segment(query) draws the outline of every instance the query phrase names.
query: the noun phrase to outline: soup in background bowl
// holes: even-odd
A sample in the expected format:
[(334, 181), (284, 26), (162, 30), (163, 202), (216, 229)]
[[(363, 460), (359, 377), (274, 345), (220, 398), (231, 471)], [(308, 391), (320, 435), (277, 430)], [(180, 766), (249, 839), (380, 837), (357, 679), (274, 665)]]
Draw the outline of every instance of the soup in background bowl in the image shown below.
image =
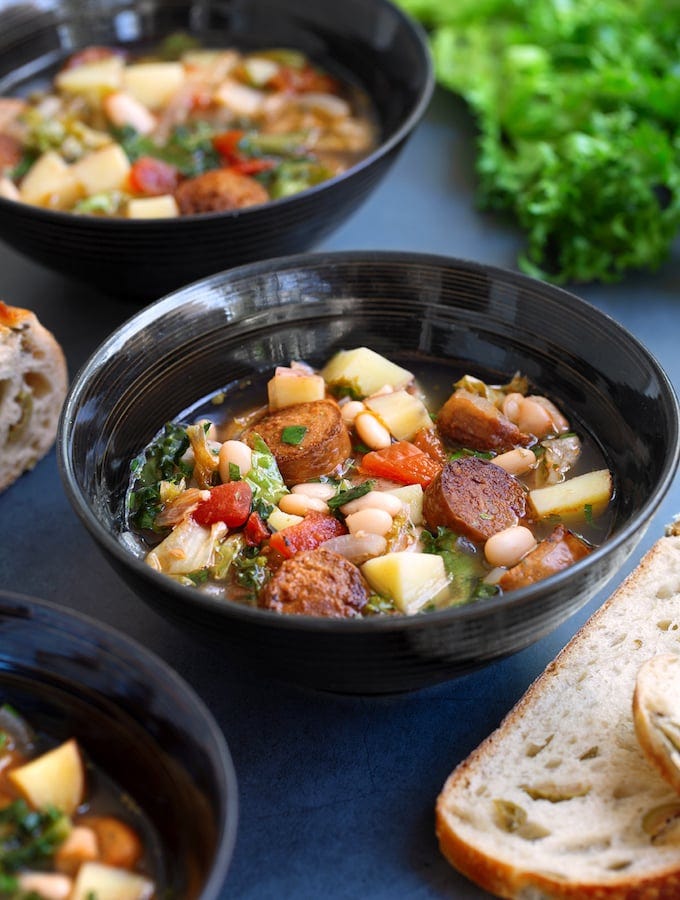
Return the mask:
[(18, 881), (21, 891), (37, 890), (45, 882), (22, 881), (28, 873), (58, 875), (57, 884), (48, 880), (49, 896), (146, 900), (173, 896), (197, 900), (215, 900), (220, 895), (235, 842), (237, 818), (237, 785), (230, 754), (218, 725), (195, 693), (177, 674), (151, 652), (111, 628), (60, 606), (17, 594), (0, 592), (0, 699), (0, 742), (11, 754), (4, 756), (0, 781), (0, 814), (9, 817), (2, 830), (4, 841), (18, 821), (46, 829), (48, 842), (31, 845), (23, 858), (4, 856), (0, 868), (8, 886)]

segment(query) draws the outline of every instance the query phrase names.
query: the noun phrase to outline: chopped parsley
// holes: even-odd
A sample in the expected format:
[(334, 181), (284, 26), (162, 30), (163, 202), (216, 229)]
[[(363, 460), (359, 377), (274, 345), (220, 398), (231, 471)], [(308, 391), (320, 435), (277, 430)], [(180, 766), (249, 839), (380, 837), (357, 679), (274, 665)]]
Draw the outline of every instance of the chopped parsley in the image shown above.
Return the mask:
[(282, 442), (291, 445), (295, 446), (300, 444), (304, 438), (308, 430), (307, 426), (301, 425), (293, 425), (283, 428), (281, 435)]
[(38, 866), (48, 860), (68, 835), (71, 826), (68, 817), (52, 806), (42, 810), (32, 810), (24, 800), (18, 799), (0, 810), (0, 875), (7, 879), (22, 868)]
[(230, 481), (237, 481), (241, 479), (241, 471), (238, 465), (234, 463), (230, 462), (228, 466), (229, 477)]

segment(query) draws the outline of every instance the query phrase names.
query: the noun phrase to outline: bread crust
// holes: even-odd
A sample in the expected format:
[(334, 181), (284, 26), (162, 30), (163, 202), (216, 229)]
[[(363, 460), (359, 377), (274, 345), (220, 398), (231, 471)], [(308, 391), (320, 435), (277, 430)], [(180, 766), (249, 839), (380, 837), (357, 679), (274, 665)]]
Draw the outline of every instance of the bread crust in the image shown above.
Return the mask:
[(654, 657), (643, 664), (638, 673), (633, 701), (633, 718), (637, 738), (646, 757), (668, 783), (680, 794), (680, 657), (676, 654), (663, 654)]
[(56, 339), (38, 320), (33, 312), (0, 302), (0, 491), (4, 490), (24, 472), (32, 468), (51, 448), (55, 440), (59, 417), (66, 394), (68, 380), (66, 363), (62, 349)]
[[(442, 853), (456, 869), (491, 893), (509, 900), (674, 900), (680, 897), (680, 846), (677, 827), (673, 841), (664, 843), (664, 834), (649, 833), (647, 813), (650, 807), (678, 809), (675, 825), (680, 817), (678, 798), (643, 755), (634, 731), (632, 701), (637, 671), (644, 660), (659, 653), (677, 650), (680, 630), (680, 538), (668, 535), (657, 542), (637, 567), (534, 682), (496, 730), (450, 774), (436, 802), (436, 831)], [(501, 828), (494, 819), (494, 802), (505, 797), (520, 803), (528, 818), (517, 828)], [(562, 797), (536, 792), (537, 777), (550, 779), (554, 791), (575, 771), (582, 771), (581, 789)], [(534, 832), (524, 839), (520, 832), (531, 822)], [(593, 836), (598, 834), (603, 846), (598, 846)], [(592, 759), (586, 749), (592, 744)]]

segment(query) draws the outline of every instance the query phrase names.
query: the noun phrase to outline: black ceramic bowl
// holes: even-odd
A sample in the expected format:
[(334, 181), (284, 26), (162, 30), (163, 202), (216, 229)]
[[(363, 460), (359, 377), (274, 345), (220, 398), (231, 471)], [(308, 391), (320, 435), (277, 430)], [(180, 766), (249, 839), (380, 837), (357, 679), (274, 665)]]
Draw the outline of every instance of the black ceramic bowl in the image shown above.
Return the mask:
[(157, 657), (117, 631), (58, 606), (13, 593), (0, 592), (0, 698), (18, 710), (36, 730), (60, 741), (76, 737), (89, 759), (137, 802), (158, 837), (161, 848), (154, 856), (159, 866), (160, 894), (191, 900), (215, 900), (220, 894), (235, 843), (237, 820), (237, 786), (231, 758), (219, 727), (194, 691)]
[(347, 172), (295, 196), (237, 211), (159, 220), (110, 220), (50, 211), (0, 198), (0, 238), (36, 261), (114, 293), (138, 300), (151, 300), (190, 281), (234, 265), (309, 249), (343, 222), (362, 203), (387, 170), (425, 110), (434, 85), (427, 45), (419, 28), (387, 0), (142, 0), (49, 0), (39, 5), (13, 0), (0, 6), (0, 96), (23, 92), (49, 75), (73, 49), (91, 44), (132, 44), (157, 40), (180, 29), (197, 35), (205, 44), (248, 48), (286, 46), (300, 49), (321, 66), (342, 76), (347, 73), (372, 98), (379, 123), (379, 148)]
[[(58, 441), (62, 477), (71, 503), (112, 563), (143, 599), (187, 630), (224, 644), (225, 651), (287, 678), (325, 689), (367, 693), (410, 689), (454, 676), (529, 645), (575, 612), (613, 575), (632, 551), (668, 487), (678, 464), (678, 405), (667, 377), (643, 346), (613, 320), (567, 292), (520, 275), (475, 263), (417, 254), (356, 252), (299, 256), (242, 267), (196, 283), (157, 302), (126, 323), (102, 345), (76, 377), (64, 409)], [(451, 361), (452, 382), (470, 367), (510, 376), (519, 369), (564, 409), (572, 421), (595, 436), (615, 477), (617, 498), (610, 537), (586, 559), (541, 583), (482, 603), (409, 617), (335, 620), (287, 616), (210, 599), (151, 570), (121, 543), (123, 506), (130, 461), (165, 424), (199, 399), (242, 379), (267, 380), (274, 366), (297, 358), (320, 364), (338, 349), (365, 345), (410, 368), (431, 359)]]

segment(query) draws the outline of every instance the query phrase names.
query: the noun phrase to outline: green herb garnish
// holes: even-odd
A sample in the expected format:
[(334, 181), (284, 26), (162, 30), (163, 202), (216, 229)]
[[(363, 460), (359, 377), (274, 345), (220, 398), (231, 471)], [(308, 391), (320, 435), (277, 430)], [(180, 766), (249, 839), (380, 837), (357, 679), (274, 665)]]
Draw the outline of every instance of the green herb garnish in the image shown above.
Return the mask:
[(482, 556), (469, 541), (443, 526), (438, 526), (436, 534), (423, 530), (421, 537), (424, 552), (440, 555), (444, 562), (449, 581), (449, 595), (447, 605), (451, 606), (463, 604), (481, 599), (498, 593), (498, 588), (482, 581), (487, 571)]
[(238, 465), (234, 463), (230, 462), (228, 466), (229, 477), (230, 481), (237, 481), (241, 479), (241, 471)]
[(375, 480), (367, 480), (356, 486), (340, 492), (327, 501), (327, 505), (332, 509), (338, 508), (369, 493), (373, 488), (375, 484)]
[(307, 426), (299, 425), (292, 425), (286, 427), (282, 430), (281, 437), (282, 442), (291, 445), (295, 446), (301, 443), (308, 430)]
[(143, 457), (134, 459), (130, 468), (136, 477), (135, 488), (128, 496), (128, 509), (132, 521), (139, 529), (153, 529), (155, 519), (161, 509), (160, 492), (160, 481), (179, 483), (182, 479), (191, 475), (192, 468), (181, 460), (190, 443), (185, 426), (168, 423), (161, 435), (147, 448)]
[(628, 269), (655, 268), (665, 259), (680, 227), (680, 136), (677, 39), (678, 5), (654, 0), (588, 0), (582, 3), (551, 0), (399, 0), (400, 4), (432, 28), (431, 45), (438, 82), (467, 100), (479, 129), (477, 144), (478, 203), (482, 209), (511, 213), (527, 236), (527, 247), (519, 262), (525, 272), (559, 282), (618, 281)]
[(592, 504), (584, 504), (584, 515), (585, 521), (589, 524), (593, 524), (593, 509)]
[(0, 810), (0, 875), (11, 876), (22, 868), (39, 865), (49, 860), (58, 847), (67, 837), (71, 828), (69, 818), (52, 806), (42, 810), (32, 810), (24, 800), (17, 800)]

